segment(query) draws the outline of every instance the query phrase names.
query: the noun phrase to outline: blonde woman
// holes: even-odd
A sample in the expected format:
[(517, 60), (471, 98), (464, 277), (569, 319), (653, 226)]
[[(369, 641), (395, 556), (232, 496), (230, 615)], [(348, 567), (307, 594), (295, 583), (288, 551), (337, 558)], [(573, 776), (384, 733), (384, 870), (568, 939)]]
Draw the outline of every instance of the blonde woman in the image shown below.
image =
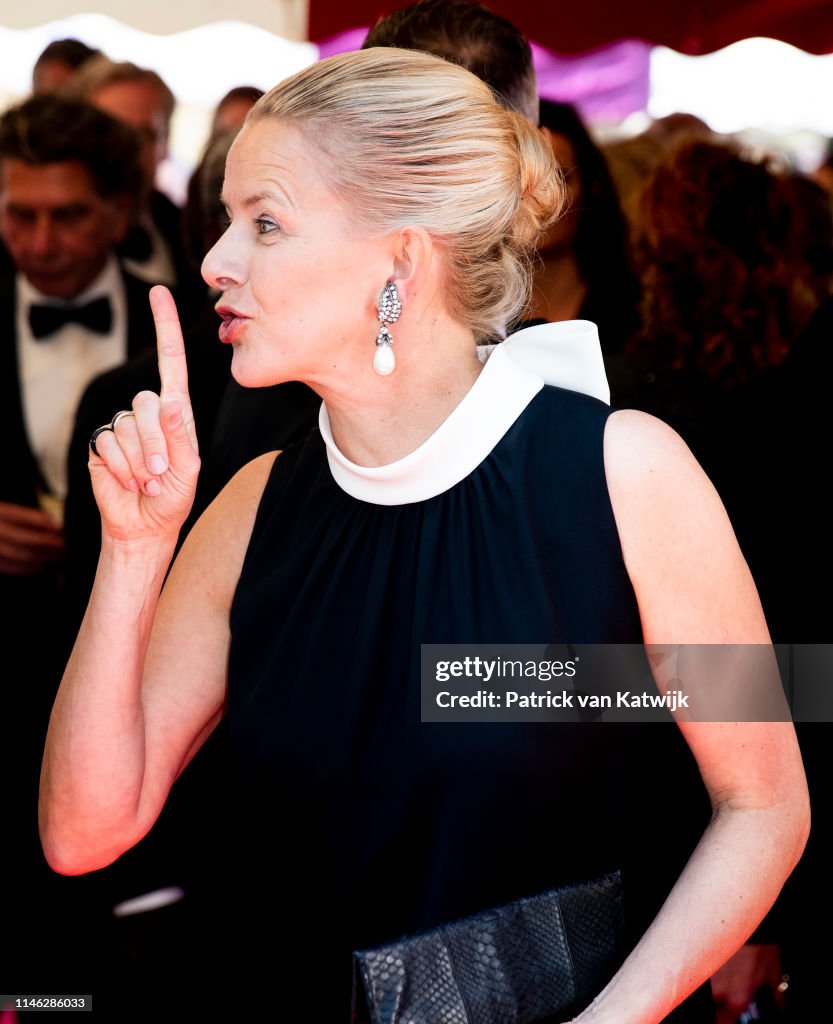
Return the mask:
[[(245, 949), (247, 993), (282, 1020), (344, 1020), (350, 1000), (350, 952), (605, 869), (616, 854), (602, 839), (613, 779), (603, 766), (610, 732), (594, 725), (420, 724), (419, 657), (422, 642), (768, 642), (755, 590), (715, 493), (674, 433), (645, 415), (608, 410), (589, 324), (534, 327), (497, 347), (483, 366), (476, 346), (515, 318), (526, 300), (526, 252), (560, 210), (560, 185), (550, 150), (534, 127), (496, 104), (489, 89), (468, 72), (425, 54), (380, 48), (328, 59), (280, 84), (257, 104), (229, 154), (224, 192), (231, 225), (203, 263), (204, 277), (219, 292), (220, 339), (233, 346), (233, 376), (251, 388), (299, 378), (323, 397), (319, 428), (301, 445), (255, 460), (237, 475), (190, 533), (166, 580), (179, 529), (190, 508), (199, 469), (177, 313), (164, 289), (154, 293), (162, 390), (138, 395), (131, 413), (97, 431), (89, 465), (102, 519), (102, 551), (94, 592), (53, 711), (44, 762), (40, 824), (46, 856), (56, 870), (74, 875), (109, 864), (150, 830), (174, 782), (224, 715), (228, 718), (237, 791), (241, 929), (227, 946)], [(714, 805), (713, 819), (658, 916), (611, 981), (577, 1020), (637, 1024), (660, 1021), (740, 945), (769, 907), (804, 846), (808, 817), (804, 779), (791, 725), (687, 724), (684, 731)], [(547, 386), (535, 362), (554, 353), (559, 387)], [(256, 918), (264, 927), (250, 943), (245, 930)]]

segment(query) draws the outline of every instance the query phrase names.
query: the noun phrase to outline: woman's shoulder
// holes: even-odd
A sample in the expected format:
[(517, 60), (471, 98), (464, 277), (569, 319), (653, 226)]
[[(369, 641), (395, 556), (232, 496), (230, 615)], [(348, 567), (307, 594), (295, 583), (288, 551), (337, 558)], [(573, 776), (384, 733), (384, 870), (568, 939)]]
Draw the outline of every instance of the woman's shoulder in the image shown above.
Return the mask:
[(605, 433), (604, 460), (610, 498), (626, 565), (639, 601), (646, 636), (686, 638), (686, 642), (765, 642), (767, 634), (755, 588), (718, 493), (680, 436), (665, 423), (651, 415), (633, 410), (623, 410), (610, 415)]
[(658, 515), (679, 504), (685, 506), (688, 502), (719, 501), (708, 478), (680, 435), (665, 422), (648, 413), (632, 409), (612, 410), (606, 420), (604, 436), (604, 457), (605, 471), (614, 508), (643, 510), (648, 515), (653, 507)]
[(680, 435), (663, 421), (647, 413), (629, 409), (612, 412), (606, 423), (604, 438), (604, 467), (612, 506), (624, 547), (630, 538), (641, 537), (655, 546), (663, 536), (672, 543), (692, 532), (720, 530), (724, 524), (732, 533), (722, 503), (713, 485)]
[(635, 470), (640, 466), (647, 468), (654, 460), (670, 458), (693, 458), (684, 440), (674, 429), (661, 419), (649, 413), (634, 409), (611, 409), (607, 418), (605, 437), (606, 452), (610, 451), (611, 457)]

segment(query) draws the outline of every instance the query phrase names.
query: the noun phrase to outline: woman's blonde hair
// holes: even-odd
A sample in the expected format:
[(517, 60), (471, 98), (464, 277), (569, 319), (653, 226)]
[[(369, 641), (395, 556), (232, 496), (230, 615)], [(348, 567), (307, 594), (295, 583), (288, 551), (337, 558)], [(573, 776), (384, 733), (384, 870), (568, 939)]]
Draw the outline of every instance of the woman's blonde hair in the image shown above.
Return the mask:
[(447, 268), (445, 298), (448, 314), (471, 328), (478, 341), (501, 337), (526, 304), (530, 275), (529, 254), (539, 236), (557, 217), (563, 202), (563, 183), (550, 148), (538, 130), (522, 117), (499, 106), (487, 85), (462, 68), (425, 53), (380, 47), (330, 57), (281, 82), (254, 106), (246, 123), (273, 117), (296, 126), (323, 157), (321, 172), (352, 213), (368, 230), (384, 232), (411, 225), (424, 227), (444, 254)]

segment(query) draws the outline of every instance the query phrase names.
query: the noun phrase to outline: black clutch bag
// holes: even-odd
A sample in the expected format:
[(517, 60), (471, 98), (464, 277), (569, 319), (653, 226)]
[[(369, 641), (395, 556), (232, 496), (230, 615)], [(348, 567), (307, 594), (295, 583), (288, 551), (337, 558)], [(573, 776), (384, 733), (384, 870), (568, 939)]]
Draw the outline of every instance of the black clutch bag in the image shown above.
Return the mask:
[(618, 871), (589, 882), (561, 887), (397, 940), (386, 945), (353, 953), (353, 1024), (559, 1024), (582, 1010), (610, 979), (622, 960), (623, 914), (621, 877)]

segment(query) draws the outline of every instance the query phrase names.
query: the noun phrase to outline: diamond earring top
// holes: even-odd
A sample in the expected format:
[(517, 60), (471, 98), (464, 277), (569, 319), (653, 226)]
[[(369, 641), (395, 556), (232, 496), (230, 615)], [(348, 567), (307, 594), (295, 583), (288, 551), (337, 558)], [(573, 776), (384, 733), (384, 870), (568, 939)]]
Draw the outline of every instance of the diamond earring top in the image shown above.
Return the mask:
[(379, 302), (378, 317), (381, 325), (376, 340), (376, 349), (373, 361), (373, 368), (376, 373), (383, 376), (391, 374), (395, 368), (395, 359), (393, 351), (393, 339), (386, 325), (397, 322), (401, 314), (401, 302), (394, 281), (389, 281), (382, 291)]

